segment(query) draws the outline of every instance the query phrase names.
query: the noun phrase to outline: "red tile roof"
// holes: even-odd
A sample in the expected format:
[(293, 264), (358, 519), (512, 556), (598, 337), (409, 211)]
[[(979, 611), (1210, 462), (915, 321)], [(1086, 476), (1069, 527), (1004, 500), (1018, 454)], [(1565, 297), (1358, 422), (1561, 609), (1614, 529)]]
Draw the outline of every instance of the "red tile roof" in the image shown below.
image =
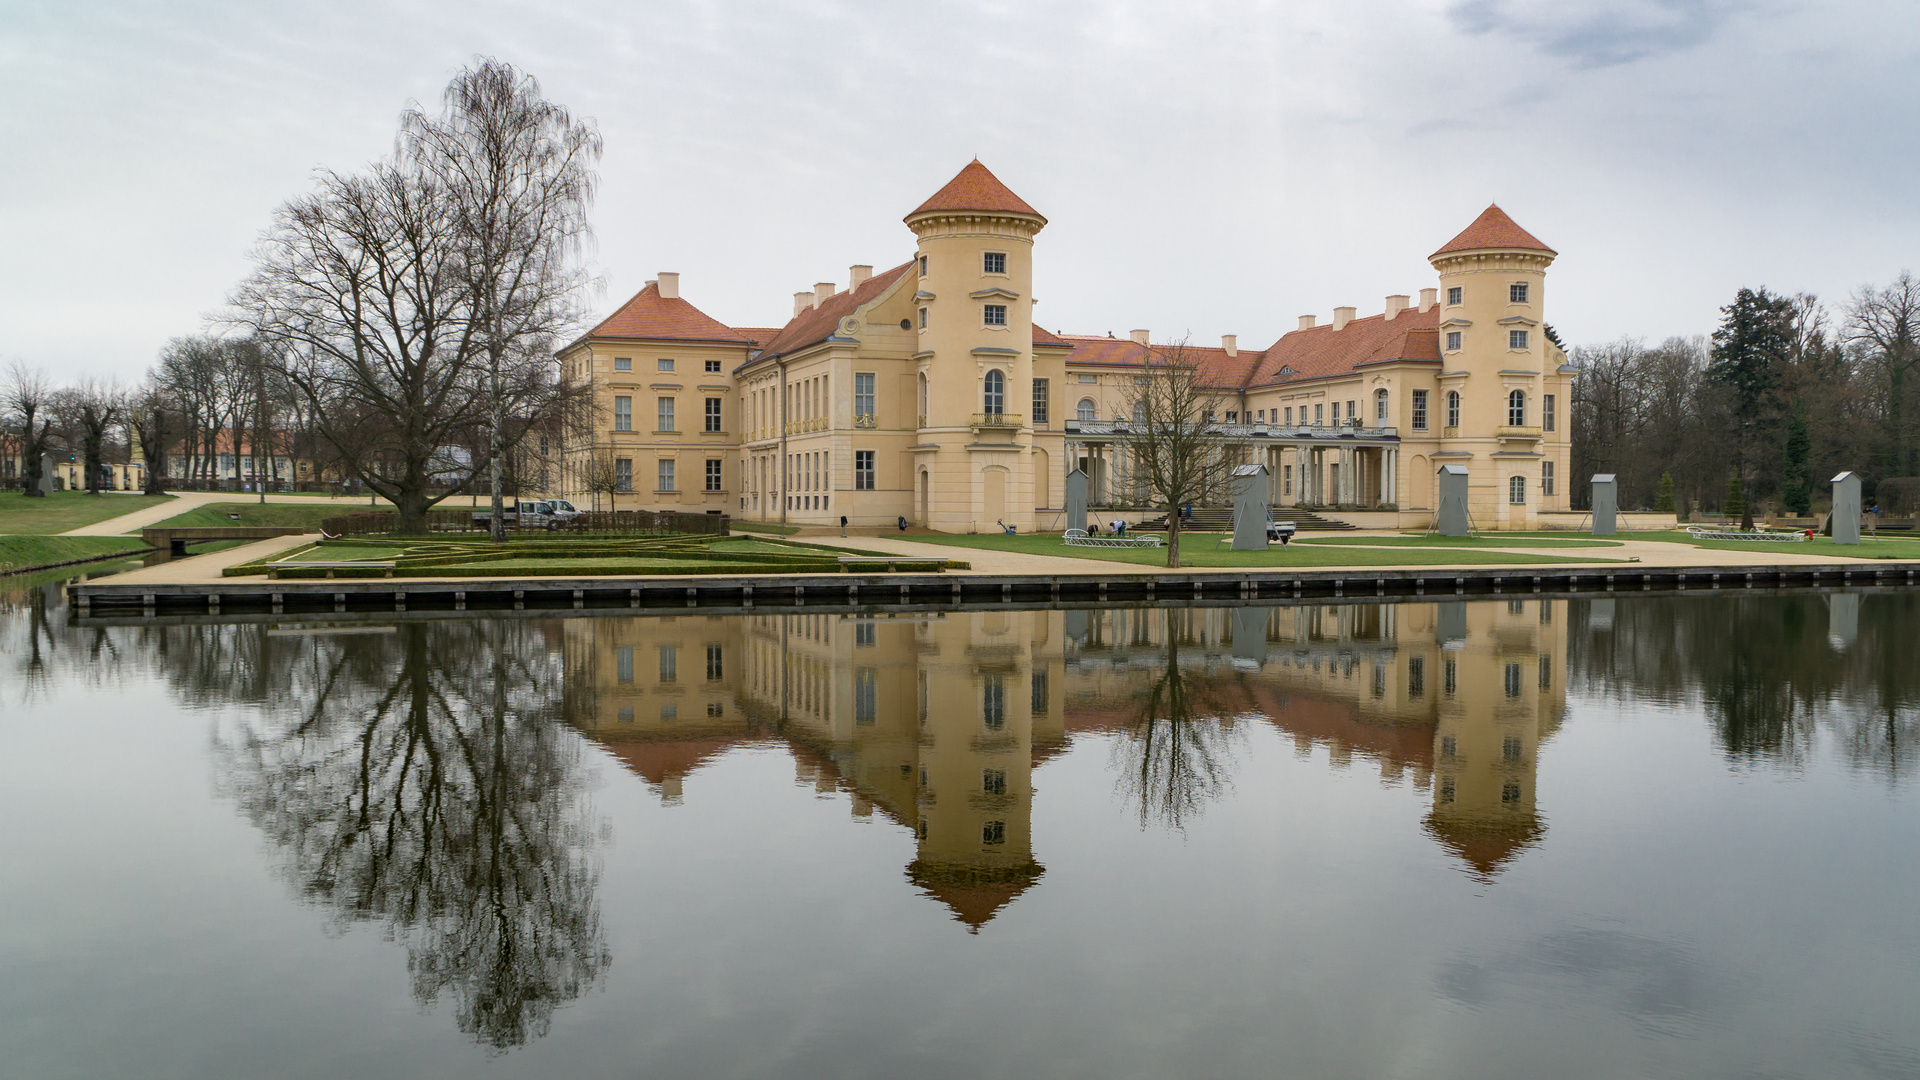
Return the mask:
[(1068, 347), (1069, 343), (1042, 328), (1037, 323), (1032, 326), (1033, 334), (1033, 345), (1037, 347)]
[(1520, 249), (1544, 251), (1550, 254), (1558, 254), (1518, 225), (1496, 205), (1491, 205), (1466, 229), (1432, 255), (1429, 259), (1453, 252), (1487, 249)]
[(856, 289), (839, 291), (822, 303), (803, 311), (761, 345), (760, 351), (752, 360), (757, 361), (791, 353), (824, 340), (834, 333), (840, 320), (878, 296), (916, 264), (910, 261), (870, 277)]
[(922, 214), (951, 211), (983, 211), (1024, 215), (1039, 218), (1044, 224), (1045, 218), (1003, 184), (976, 158), (931, 197), (903, 219), (909, 221)]
[(610, 338), (710, 342), (743, 345), (748, 343), (738, 332), (709, 317), (684, 299), (660, 297), (657, 283), (651, 282), (608, 317), (585, 334), (581, 340), (592, 338)]
[(1349, 373), (1364, 365), (1394, 360), (1439, 362), (1438, 329), (1439, 306), (1422, 313), (1416, 308), (1404, 310), (1390, 321), (1383, 314), (1355, 319), (1336, 331), (1331, 323), (1286, 334), (1263, 354), (1244, 384), (1249, 388), (1296, 380), (1326, 378)]
[(732, 327), (732, 332), (744, 338), (755, 348), (763, 347), (765, 343), (770, 341), (783, 329), (779, 327)]

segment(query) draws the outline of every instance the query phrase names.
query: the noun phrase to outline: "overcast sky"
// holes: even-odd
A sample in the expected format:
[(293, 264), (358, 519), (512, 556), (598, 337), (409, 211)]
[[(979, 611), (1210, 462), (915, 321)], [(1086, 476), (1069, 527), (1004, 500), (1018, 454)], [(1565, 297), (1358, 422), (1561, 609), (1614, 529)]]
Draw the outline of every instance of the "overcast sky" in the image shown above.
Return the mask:
[(391, 150), (397, 116), (410, 99), (435, 104), (448, 77), (477, 53), (503, 58), (540, 77), (549, 96), (599, 123), (607, 145), (595, 218), (602, 315), (663, 269), (681, 272), (683, 296), (734, 326), (783, 323), (794, 291), (908, 260), (913, 239), (899, 219), (976, 155), (1050, 220), (1036, 251), (1037, 320), (1058, 331), (1240, 340), (1262, 349), (1305, 313), (1379, 312), (1383, 296), (1433, 285), (1426, 257), (1494, 201), (1561, 254), (1548, 277), (1547, 317), (1570, 343), (1708, 332), (1736, 287), (1816, 292), (1831, 300), (1920, 264), (1920, 5), (1909, 0), (1797, 3), (1780, 0), (1345, 0), (1315, 3), (1183, 3), (549, 2), (45, 2), (0, 0), (0, 358), (29, 360), (60, 374), (139, 375), (169, 337), (199, 331), (247, 269), (248, 248), (276, 204), (305, 188), (315, 167), (353, 169)]

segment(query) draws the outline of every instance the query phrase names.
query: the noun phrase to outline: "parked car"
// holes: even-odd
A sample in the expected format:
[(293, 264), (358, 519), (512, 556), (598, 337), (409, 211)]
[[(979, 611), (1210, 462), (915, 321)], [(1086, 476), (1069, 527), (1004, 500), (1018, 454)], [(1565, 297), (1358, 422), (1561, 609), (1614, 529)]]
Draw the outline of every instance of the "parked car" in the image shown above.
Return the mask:
[(1267, 526), (1267, 534), (1269, 542), (1277, 541), (1284, 547), (1292, 540), (1297, 530), (1297, 525), (1290, 521), (1268, 521)]
[(576, 508), (570, 501), (563, 499), (550, 499), (544, 500), (551, 508), (551, 514), (559, 522), (564, 525), (582, 516), (583, 512)]
[[(559, 528), (563, 519), (556, 514), (553, 502), (546, 500), (519, 500), (505, 502), (504, 507), (505, 520), (507, 528), (538, 528), (551, 530)], [(477, 528), (490, 528), (492, 515), (490, 507), (475, 510), (472, 516), (472, 523)], [(573, 516), (578, 516), (578, 511), (572, 511)]]

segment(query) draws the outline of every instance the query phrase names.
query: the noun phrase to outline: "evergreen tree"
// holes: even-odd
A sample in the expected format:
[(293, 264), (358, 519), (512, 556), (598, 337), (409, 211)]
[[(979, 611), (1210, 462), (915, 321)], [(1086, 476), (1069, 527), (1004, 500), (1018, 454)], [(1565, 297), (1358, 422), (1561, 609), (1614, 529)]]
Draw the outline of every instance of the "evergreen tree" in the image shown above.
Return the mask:
[(1732, 303), (1722, 308), (1723, 324), (1713, 333), (1708, 378), (1727, 393), (1727, 437), (1735, 471), (1746, 479), (1749, 467), (1763, 456), (1757, 448), (1774, 444), (1769, 430), (1778, 418), (1776, 389), (1793, 346), (1794, 306), (1792, 299), (1772, 294), (1764, 288), (1757, 290), (1741, 288)]
[(1674, 481), (1670, 472), (1663, 472), (1658, 482), (1654, 507), (1656, 512), (1675, 512)]
[(1810, 512), (1812, 491), (1808, 471), (1811, 443), (1808, 427), (1800, 409), (1796, 407), (1789, 419), (1784, 454), (1784, 471), (1782, 487), (1783, 502), (1788, 510), (1795, 515), (1805, 516)]
[(1740, 475), (1736, 472), (1730, 474), (1727, 491), (1723, 504), (1723, 515), (1728, 517), (1739, 516), (1741, 530), (1746, 531), (1753, 529), (1753, 519), (1745, 495)]

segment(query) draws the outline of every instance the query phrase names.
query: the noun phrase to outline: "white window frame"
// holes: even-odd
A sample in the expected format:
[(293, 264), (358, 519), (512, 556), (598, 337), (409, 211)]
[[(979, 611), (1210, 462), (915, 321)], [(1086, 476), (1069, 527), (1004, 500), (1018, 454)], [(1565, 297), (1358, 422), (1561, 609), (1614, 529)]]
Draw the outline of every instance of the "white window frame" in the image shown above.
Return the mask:
[(662, 373), (673, 373), (675, 370), (675, 360), (671, 358), (658, 358), (656, 361), (656, 371)]
[(657, 480), (656, 492), (670, 492), (677, 491), (676, 459), (670, 458), (659, 458), (657, 462), (656, 476)]
[(633, 431), (632, 422), (632, 397), (625, 395), (616, 395), (614, 401), (613, 430), (617, 432), (629, 432)]
[(1006, 266), (1007, 256), (1005, 252), (986, 251), (982, 253), (982, 272), (984, 276), (1005, 276), (1007, 272)]
[(1525, 427), (1526, 411), (1526, 396), (1523, 390), (1515, 389), (1508, 394), (1507, 413), (1508, 427)]
[(1509, 303), (1518, 304), (1524, 304), (1528, 303), (1529, 288), (1527, 283), (1510, 283), (1509, 290)]
[(705, 492), (719, 492), (724, 490), (724, 459), (710, 458), (705, 460)]
[(628, 357), (616, 357), (613, 362), (613, 369), (616, 371), (632, 371), (632, 359)]
[(661, 396), (657, 398), (656, 431), (664, 433), (671, 433), (676, 431), (676, 398), (669, 396)]
[(1090, 398), (1083, 398), (1076, 407), (1076, 421), (1081, 422), (1098, 422), (1098, 411), (1097, 404)]
[(876, 489), (876, 452), (872, 450), (854, 450), (854, 490), (871, 491)]
[(1514, 475), (1509, 478), (1509, 505), (1518, 506), (1526, 505), (1525, 487), (1526, 479), (1523, 475)]
[(1008, 312), (1007, 305), (1001, 304), (983, 304), (982, 321), (983, 326), (1005, 328), (1008, 324)]
[(1412, 391), (1412, 398), (1410, 414), (1410, 425), (1413, 430), (1428, 430), (1428, 391), (1424, 389), (1417, 389)]
[(705, 397), (704, 414), (704, 431), (711, 433), (720, 433), (723, 429), (723, 398), (714, 396)]
[(1448, 296), (1447, 303), (1450, 306), (1457, 306), (1463, 303), (1463, 287), (1459, 286), (1448, 287), (1447, 296)]
[(982, 410), (984, 415), (1005, 415), (1005, 393), (1006, 375), (997, 369), (990, 369), (983, 375), (982, 390)]
[(1463, 337), (1462, 332), (1458, 331), (1448, 331), (1446, 337), (1446, 351), (1452, 352), (1459, 351), (1462, 347)]
[(877, 375), (873, 373), (854, 373), (854, 413), (856, 418), (865, 417), (870, 419), (875, 415)]
[(1509, 350), (1523, 351), (1529, 348), (1529, 343), (1528, 331), (1523, 329), (1509, 329)]

